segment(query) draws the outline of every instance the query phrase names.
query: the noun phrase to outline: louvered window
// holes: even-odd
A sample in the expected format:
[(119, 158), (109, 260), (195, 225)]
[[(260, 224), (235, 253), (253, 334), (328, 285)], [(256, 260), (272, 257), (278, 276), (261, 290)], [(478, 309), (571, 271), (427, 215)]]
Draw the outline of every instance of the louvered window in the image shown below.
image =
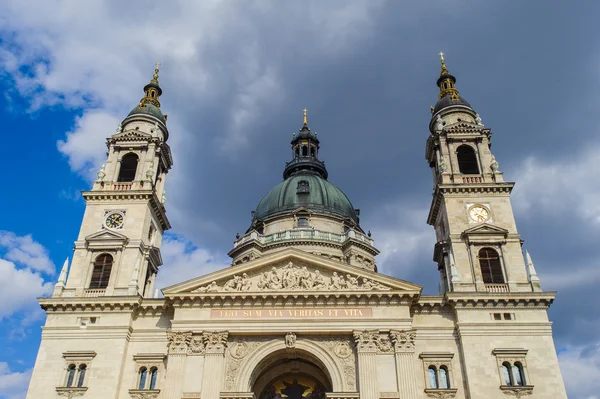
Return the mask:
[(103, 254), (98, 256), (95, 261), (93, 269), (92, 276), (89, 288), (92, 289), (103, 289), (107, 287), (111, 272), (113, 261), (113, 257), (108, 254)]
[(487, 284), (501, 284), (505, 282), (500, 261), (499, 255), (494, 249), (490, 248), (484, 248), (479, 251), (479, 261), (483, 278), (483, 282)]
[(135, 178), (138, 162), (138, 156), (133, 153), (129, 153), (122, 157), (120, 164), (120, 168), (117, 182), (132, 182)]

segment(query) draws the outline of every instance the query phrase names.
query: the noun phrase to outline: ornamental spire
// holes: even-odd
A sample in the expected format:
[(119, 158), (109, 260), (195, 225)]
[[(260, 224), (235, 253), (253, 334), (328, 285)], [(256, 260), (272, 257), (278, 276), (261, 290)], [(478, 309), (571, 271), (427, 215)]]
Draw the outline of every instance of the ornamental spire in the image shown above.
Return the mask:
[(162, 90), (159, 85), (158, 78), (160, 62), (156, 62), (155, 69), (152, 78), (148, 84), (144, 88), (145, 96), (141, 100), (139, 106), (141, 107), (149, 103), (154, 105), (160, 108), (160, 103), (158, 99), (162, 93)]
[(303, 125), (306, 126), (307, 126), (307, 110), (305, 107), (303, 110)]
[(441, 69), (440, 76), (437, 82), (438, 87), (440, 88), (440, 92), (438, 96), (440, 99), (449, 94), (450, 94), (453, 101), (459, 100), (459, 93), (455, 86), (456, 80), (454, 76), (450, 74), (448, 70), (445, 62), (444, 53), (440, 51), (439, 56), (440, 54)]

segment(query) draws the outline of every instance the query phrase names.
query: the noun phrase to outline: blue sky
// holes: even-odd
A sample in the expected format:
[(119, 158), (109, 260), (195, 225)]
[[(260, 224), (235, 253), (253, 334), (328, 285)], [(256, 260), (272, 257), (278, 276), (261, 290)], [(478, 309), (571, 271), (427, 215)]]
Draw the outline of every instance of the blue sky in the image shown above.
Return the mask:
[(0, 322), (0, 395), (12, 399), (23, 398), (37, 351), (44, 316), (34, 298), (49, 293), (64, 259), (70, 256), (85, 206), (79, 192), (88, 188), (105, 155), (104, 141), (139, 100), (157, 59), (161, 61), (162, 110), (169, 114), (170, 141), (175, 164), (167, 179), (167, 210), (173, 228), (162, 249), (165, 262), (158, 277), (162, 287), (223, 267), (236, 232), (245, 232), (250, 222), (250, 212), (266, 192), (280, 181), (292, 133), (300, 127), (303, 107), (309, 108), (309, 125), (318, 132), (331, 181), (342, 189), (361, 211), (361, 225), (372, 233), (381, 254), (378, 258), (380, 271), (424, 286), (425, 293), (435, 293), (438, 279), (432, 257), (434, 234), (425, 221), (431, 198), (431, 177), (424, 156), (430, 105), (437, 100), (438, 52), (444, 50), (449, 70), (457, 77), (457, 87), (493, 131), (492, 148), (507, 179), (517, 183), (512, 199), (518, 226), (545, 290), (559, 290), (550, 312), (569, 398), (598, 399), (600, 364), (600, 304), (595, 298), (600, 275), (595, 247), (600, 230), (600, 179), (597, 111), (600, 106), (600, 44), (595, 27), (600, 5), (595, 2), (510, 1), (496, 2), (468, 1), (404, 2), (379, 0), (282, 2), (268, 1), (237, 2), (135, 1), (129, 2), (21, 1), (0, 3), (0, 105), (5, 173), (0, 203), (4, 212), (0, 224)]

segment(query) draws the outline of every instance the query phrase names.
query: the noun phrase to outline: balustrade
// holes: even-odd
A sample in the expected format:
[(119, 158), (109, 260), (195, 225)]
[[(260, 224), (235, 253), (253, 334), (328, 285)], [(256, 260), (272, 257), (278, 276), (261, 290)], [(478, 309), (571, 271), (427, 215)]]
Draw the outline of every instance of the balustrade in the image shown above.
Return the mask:
[(504, 293), (509, 292), (509, 288), (507, 284), (485, 284), (486, 290), (487, 292), (498, 293)]
[(105, 289), (86, 289), (84, 292), (84, 297), (97, 297), (104, 296), (105, 294)]

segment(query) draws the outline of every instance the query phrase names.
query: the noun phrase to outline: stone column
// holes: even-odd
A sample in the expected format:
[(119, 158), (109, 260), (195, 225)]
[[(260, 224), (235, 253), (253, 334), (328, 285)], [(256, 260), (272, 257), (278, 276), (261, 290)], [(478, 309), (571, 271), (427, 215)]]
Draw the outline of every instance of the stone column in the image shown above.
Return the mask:
[(376, 359), (378, 347), (379, 333), (377, 330), (371, 330), (367, 331), (356, 331), (353, 333), (356, 343), (358, 362), (358, 377), (359, 383), (360, 399), (379, 399), (379, 395), (377, 375), (377, 364)]
[(168, 337), (169, 342), (167, 368), (165, 386), (163, 393), (162, 398), (167, 399), (179, 399), (182, 394), (182, 389), (185, 365), (187, 354), (189, 344), (192, 338), (192, 332), (179, 332), (169, 332)]
[(398, 390), (400, 399), (413, 399), (419, 397), (418, 388), (416, 381), (416, 374), (414, 358), (415, 344), (414, 342), (416, 333), (413, 331), (391, 331), (390, 334), (394, 347), (397, 377)]
[(204, 332), (203, 336), (205, 347), (205, 359), (201, 395), (201, 399), (219, 399), (221, 391), (223, 387), (225, 362), (224, 357), (228, 336), (228, 332)]

